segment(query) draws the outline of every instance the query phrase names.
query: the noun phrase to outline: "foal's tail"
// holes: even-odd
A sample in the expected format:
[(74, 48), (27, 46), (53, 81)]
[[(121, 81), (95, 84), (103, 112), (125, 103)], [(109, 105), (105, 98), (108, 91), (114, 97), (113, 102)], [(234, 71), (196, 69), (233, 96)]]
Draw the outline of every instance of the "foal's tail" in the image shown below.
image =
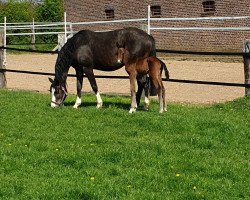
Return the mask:
[(165, 63), (161, 60), (160, 59), (161, 67), (161, 75), (163, 70), (164, 70), (166, 79), (169, 80), (170, 76), (169, 78), (169, 72), (167, 68)]
[(156, 56), (156, 48), (155, 39), (150, 35), (149, 35), (151, 43), (152, 43), (151, 52), (150, 50), (150, 55), (148, 56)]

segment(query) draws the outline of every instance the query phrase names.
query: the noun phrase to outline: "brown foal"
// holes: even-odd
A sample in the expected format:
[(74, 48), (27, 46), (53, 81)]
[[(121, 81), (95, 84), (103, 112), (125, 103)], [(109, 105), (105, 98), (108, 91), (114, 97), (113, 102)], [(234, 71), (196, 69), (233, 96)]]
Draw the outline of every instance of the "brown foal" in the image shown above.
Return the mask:
[[(167, 110), (165, 98), (165, 89), (162, 80), (162, 71), (164, 68), (166, 78), (169, 79), (169, 74), (165, 64), (159, 59), (157, 57), (153, 56), (148, 57), (144, 58), (138, 58), (136, 62), (131, 63), (127, 61), (128, 53), (127, 53), (125, 48), (123, 47), (118, 47), (118, 57), (117, 61), (120, 63), (124, 63), (125, 65), (125, 69), (127, 72), (129, 76), (130, 81), (131, 99), (131, 105), (129, 113), (131, 113), (135, 112), (137, 108), (136, 97), (136, 89), (137, 83), (136, 78), (138, 74), (148, 74), (151, 82), (155, 88), (156, 89), (159, 101), (159, 112), (162, 113)], [(145, 104), (149, 103), (150, 102), (145, 102)], [(147, 100), (147, 97), (145, 97), (145, 100)]]

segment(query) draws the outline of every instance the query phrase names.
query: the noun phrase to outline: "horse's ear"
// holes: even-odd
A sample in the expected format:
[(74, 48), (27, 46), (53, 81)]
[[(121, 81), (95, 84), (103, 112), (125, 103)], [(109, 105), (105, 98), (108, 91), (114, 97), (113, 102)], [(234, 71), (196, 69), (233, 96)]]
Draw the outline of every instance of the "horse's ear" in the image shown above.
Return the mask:
[(53, 79), (49, 77), (50, 78), (48, 78), (51, 83), (55, 82), (54, 81)]

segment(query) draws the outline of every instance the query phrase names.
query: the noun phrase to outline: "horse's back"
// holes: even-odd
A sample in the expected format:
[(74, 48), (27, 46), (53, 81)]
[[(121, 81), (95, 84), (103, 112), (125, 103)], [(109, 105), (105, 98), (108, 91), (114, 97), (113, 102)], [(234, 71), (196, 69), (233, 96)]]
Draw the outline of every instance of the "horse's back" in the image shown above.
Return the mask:
[(120, 29), (112, 31), (104, 32), (96, 32), (89, 30), (82, 30), (77, 33), (65, 44), (64, 51), (63, 55), (68, 55), (71, 59), (72, 64), (82, 66), (86, 66), (85, 60), (89, 61), (92, 60), (92, 63), (88, 62), (88, 66), (92, 65), (93, 68), (100, 70), (107, 71), (111, 71), (116, 70), (122, 67), (123, 65), (117, 63), (117, 44), (123, 41), (129, 53), (129, 60), (131, 63), (136, 62), (137, 58), (148, 57), (150, 53), (154, 48), (154, 42), (153, 38), (144, 31), (137, 28), (130, 27), (128, 28)]

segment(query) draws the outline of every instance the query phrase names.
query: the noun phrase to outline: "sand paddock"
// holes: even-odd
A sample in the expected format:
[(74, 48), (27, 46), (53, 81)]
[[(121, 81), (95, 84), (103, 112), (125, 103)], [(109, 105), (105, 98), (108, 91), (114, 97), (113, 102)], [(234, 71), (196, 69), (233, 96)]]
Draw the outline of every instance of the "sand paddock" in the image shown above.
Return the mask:
[[(243, 63), (204, 62), (198, 61), (179, 61), (171, 59), (164, 60), (169, 70), (171, 79), (183, 79), (209, 81), (225, 82), (240, 83), (244, 83), (244, 68)], [(181, 102), (207, 104), (217, 102), (222, 102), (235, 99), (236, 98), (244, 96), (245, 89), (240, 87), (217, 86), (193, 84), (180, 83), (164, 82), (166, 89), (166, 96), (167, 102)], [(54, 67), (56, 59), (56, 55), (38, 54), (11, 54), (7, 56), (7, 69), (12, 69), (33, 71), (42, 72), (54, 72)], [(13, 89), (30, 90), (41, 92), (48, 92), (50, 84), (47, 76), (12, 73), (6, 73), (7, 81), (7, 88)], [(101, 93), (110, 94), (116, 94), (129, 95), (129, 80), (107, 79), (97, 79), (98, 88)], [(116, 71), (110, 72), (95, 71), (95, 75), (127, 75), (124, 68)], [(76, 83), (75, 78), (69, 77), (67, 82), (69, 93), (74, 94), (76, 93)], [(88, 93), (92, 91), (88, 81), (85, 77), (84, 82), (83, 91)], [(70, 73), (75, 73), (71, 67)]]

